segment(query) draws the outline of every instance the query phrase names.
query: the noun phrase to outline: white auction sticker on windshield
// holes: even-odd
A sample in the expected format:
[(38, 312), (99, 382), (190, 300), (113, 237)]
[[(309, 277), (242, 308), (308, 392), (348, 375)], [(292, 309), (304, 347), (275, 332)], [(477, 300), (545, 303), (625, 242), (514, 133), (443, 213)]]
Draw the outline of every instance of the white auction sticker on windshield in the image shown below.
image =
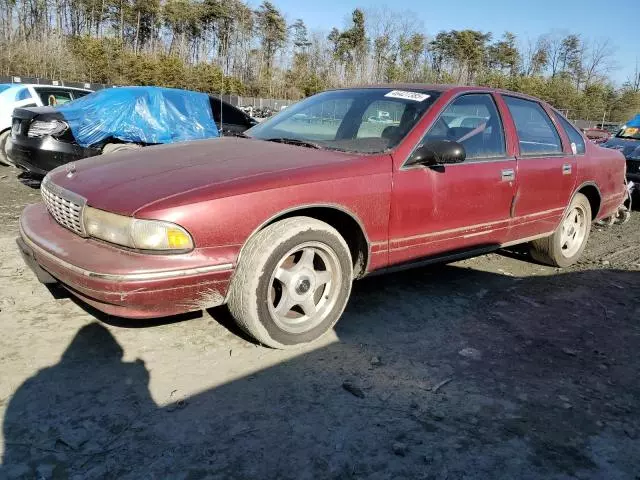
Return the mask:
[(429, 98), (431, 95), (411, 91), (393, 90), (384, 95), (386, 96), (384, 97), (397, 98), (416, 101), (421, 102)]

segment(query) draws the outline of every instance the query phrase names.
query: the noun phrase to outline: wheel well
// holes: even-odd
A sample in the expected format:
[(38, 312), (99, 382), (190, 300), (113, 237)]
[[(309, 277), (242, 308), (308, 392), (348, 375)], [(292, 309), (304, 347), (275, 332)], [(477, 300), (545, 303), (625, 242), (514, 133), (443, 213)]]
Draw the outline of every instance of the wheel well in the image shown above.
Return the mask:
[(592, 220), (595, 220), (599, 212), (601, 203), (601, 199), (600, 194), (598, 190), (595, 186), (591, 185), (585, 185), (580, 189), (578, 193), (581, 193), (586, 196), (590, 204), (592, 215)]
[(299, 216), (307, 216), (325, 222), (337, 230), (344, 239), (349, 247), (353, 263), (354, 270), (353, 273), (355, 279), (365, 274), (369, 253), (368, 242), (364, 232), (361, 226), (357, 220), (349, 214), (336, 208), (328, 207), (308, 207), (285, 213), (271, 220), (266, 226), (287, 218)]

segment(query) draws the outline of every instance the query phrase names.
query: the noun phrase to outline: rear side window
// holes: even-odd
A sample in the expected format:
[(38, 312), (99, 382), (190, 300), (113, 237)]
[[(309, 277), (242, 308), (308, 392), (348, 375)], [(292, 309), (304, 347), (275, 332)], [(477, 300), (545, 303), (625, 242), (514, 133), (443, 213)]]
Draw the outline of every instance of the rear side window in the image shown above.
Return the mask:
[(28, 88), (23, 88), (17, 92), (15, 99), (15, 101), (20, 101), (27, 100), (32, 98), (32, 96)]
[(53, 106), (62, 105), (71, 101), (72, 100), (70, 92), (57, 89), (40, 89), (36, 88), (37, 92), (45, 106)]
[(210, 102), (215, 123), (235, 125), (247, 126), (249, 125), (246, 115), (238, 109), (229, 104), (214, 97), (210, 97)]
[(578, 131), (570, 122), (557, 112), (553, 112), (557, 120), (562, 126), (567, 134), (572, 144), (576, 146), (574, 152), (579, 155), (585, 153), (585, 144), (584, 140), (582, 136)]
[(562, 153), (562, 145), (560, 137), (554, 125), (546, 112), (539, 103), (532, 101), (514, 97), (504, 96), (505, 101), (513, 118), (519, 139), (520, 154), (529, 156)]
[(93, 92), (85, 91), (75, 90), (74, 89), (73, 94), (74, 99), (76, 99), (81, 98)]

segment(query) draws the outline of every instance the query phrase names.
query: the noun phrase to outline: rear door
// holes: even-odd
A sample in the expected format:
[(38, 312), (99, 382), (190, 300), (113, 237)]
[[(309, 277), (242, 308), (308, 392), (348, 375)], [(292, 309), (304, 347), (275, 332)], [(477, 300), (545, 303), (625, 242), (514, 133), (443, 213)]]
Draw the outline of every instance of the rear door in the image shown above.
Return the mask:
[(519, 240), (553, 232), (561, 218), (574, 190), (577, 177), (577, 163), (568, 141), (563, 141), (564, 134), (542, 104), (534, 100), (506, 95), (502, 96), (511, 115), (516, 130), (519, 150), (517, 157), (517, 173), (518, 179), (513, 211), (513, 225), (509, 236), (511, 241)]
[[(431, 168), (417, 165), (405, 167), (394, 173), (390, 221), (390, 264), (396, 264), (423, 257), (470, 248), (482, 247), (493, 248), (505, 241), (510, 225), (510, 209), (515, 189), (516, 161), (509, 153), (501, 116), (492, 95), (488, 93), (465, 93), (453, 99), (432, 124), (418, 145), (435, 140), (452, 140), (462, 144), (466, 152), (466, 159), (463, 163)], [(470, 118), (475, 119), (470, 126), (462, 126)]]

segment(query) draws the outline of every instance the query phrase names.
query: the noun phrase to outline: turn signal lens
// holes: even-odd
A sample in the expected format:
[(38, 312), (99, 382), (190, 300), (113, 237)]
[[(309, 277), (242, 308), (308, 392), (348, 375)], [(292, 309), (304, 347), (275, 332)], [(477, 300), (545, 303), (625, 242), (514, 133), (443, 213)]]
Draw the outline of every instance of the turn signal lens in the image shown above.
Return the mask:
[(168, 244), (171, 248), (180, 249), (186, 249), (191, 248), (191, 239), (185, 231), (176, 229), (170, 229), (167, 233)]

